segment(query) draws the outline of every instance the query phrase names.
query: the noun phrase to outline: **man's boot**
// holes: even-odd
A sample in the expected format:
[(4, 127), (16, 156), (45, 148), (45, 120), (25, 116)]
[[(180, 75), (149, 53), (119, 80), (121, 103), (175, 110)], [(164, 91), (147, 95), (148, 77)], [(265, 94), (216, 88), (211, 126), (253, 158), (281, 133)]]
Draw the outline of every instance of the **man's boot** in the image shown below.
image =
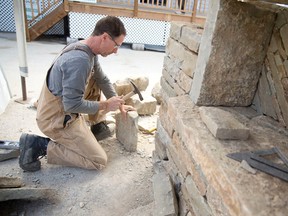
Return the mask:
[(19, 143), (20, 151), (20, 153), (19, 164), (22, 169), (26, 171), (35, 171), (40, 170), (41, 166), (41, 163), (38, 158), (41, 156), (45, 156), (47, 153), (47, 147), (50, 140), (49, 138), (46, 138), (35, 135), (29, 134), (25, 134), (25, 133), (21, 135)]
[(91, 130), (94, 135), (98, 141), (105, 139), (114, 135), (115, 131), (115, 123), (111, 123), (107, 124), (105, 121), (91, 126)]

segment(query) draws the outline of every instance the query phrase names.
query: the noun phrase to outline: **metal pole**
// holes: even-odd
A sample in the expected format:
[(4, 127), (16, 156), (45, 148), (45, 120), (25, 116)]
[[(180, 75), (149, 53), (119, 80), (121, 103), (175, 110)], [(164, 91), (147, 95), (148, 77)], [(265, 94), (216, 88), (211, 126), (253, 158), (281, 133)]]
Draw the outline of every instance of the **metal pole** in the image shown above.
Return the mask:
[(23, 2), (25, 1), (19, 0), (13, 0), (14, 6), (14, 14), (16, 30), (16, 34), (18, 50), (19, 66), (20, 74), (21, 78), (22, 92), (23, 101), (26, 101), (27, 99), (26, 86), (25, 77), (28, 77), (28, 68), (27, 64), (26, 47), (26, 35), (25, 30), (24, 11), (24, 7)]

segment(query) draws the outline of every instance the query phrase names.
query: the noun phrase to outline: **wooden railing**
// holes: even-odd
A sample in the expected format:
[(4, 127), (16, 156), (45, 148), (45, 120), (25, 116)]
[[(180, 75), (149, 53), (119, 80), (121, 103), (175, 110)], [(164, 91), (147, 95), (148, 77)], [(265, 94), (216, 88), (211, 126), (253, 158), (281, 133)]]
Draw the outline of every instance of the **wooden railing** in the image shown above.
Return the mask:
[[(24, 1), (26, 20), (26, 31), (28, 40), (33, 40), (46, 31), (70, 12), (89, 13), (129, 17), (146, 19), (150, 19), (162, 21), (182, 21), (204, 23), (207, 10), (208, 10), (208, 5), (210, 0), (100, 0), (88, 1), (80, 0), (76, 1), (70, 0), (22, 0)], [(48, 21), (44, 22), (46, 16)]]
[(48, 14), (56, 7), (64, 1), (62, 0), (24, 0), (24, 5), (26, 13), (26, 20), (28, 27), (32, 26), (35, 23), (41, 19), (47, 14)]

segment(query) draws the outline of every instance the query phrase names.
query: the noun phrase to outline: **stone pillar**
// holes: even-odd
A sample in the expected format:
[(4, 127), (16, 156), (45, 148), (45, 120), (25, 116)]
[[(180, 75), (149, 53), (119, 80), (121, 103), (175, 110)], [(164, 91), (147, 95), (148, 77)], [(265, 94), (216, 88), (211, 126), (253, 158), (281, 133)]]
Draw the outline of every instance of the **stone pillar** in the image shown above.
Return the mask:
[(210, 2), (210, 7), (201, 41), (194, 77), (191, 89), (189, 94), (195, 104), (199, 105), (230, 106), (247, 106), (251, 104), (256, 90), (259, 77), (270, 39), (275, 19), (275, 14), (267, 10), (263, 10), (252, 5), (232, 0), (214, 0)]

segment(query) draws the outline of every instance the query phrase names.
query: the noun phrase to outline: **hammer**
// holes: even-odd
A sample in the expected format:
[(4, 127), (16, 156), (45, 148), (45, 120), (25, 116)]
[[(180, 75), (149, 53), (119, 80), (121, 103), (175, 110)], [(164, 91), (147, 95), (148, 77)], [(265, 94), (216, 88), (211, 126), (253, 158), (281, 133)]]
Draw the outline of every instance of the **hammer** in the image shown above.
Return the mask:
[(130, 80), (130, 82), (133, 88), (133, 91), (132, 91), (124, 96), (123, 97), (122, 99), (125, 101), (126, 100), (133, 96), (133, 95), (138, 94), (140, 100), (141, 100), (142, 102), (143, 98), (140, 91), (139, 90), (135, 84)]

